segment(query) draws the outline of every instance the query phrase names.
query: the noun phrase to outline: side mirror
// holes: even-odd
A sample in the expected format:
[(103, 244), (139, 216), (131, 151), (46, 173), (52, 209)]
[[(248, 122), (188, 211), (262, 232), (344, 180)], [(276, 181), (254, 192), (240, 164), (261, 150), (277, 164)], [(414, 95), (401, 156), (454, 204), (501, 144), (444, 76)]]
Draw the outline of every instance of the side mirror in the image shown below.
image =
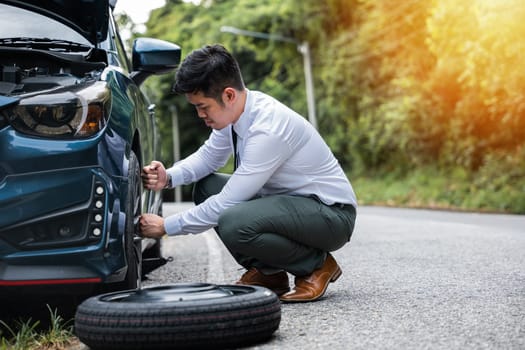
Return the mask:
[(181, 49), (178, 45), (162, 40), (150, 38), (137, 38), (134, 42), (132, 50), (132, 63), (133, 71), (131, 74), (131, 78), (138, 85), (142, 84), (149, 76), (156, 74), (162, 74), (167, 73), (175, 69), (180, 64), (181, 58)]

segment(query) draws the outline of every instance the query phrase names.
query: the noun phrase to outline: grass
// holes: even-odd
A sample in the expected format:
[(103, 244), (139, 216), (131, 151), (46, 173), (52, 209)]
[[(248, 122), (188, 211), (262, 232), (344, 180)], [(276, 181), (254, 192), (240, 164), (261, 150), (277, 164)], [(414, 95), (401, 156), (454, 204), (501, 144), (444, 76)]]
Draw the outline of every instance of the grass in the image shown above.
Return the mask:
[(74, 336), (72, 322), (64, 320), (57, 312), (57, 309), (53, 310), (48, 306), (50, 314), (50, 325), (48, 329), (44, 331), (39, 331), (40, 321), (34, 321), (30, 318), (25, 321), (15, 321), (13, 325), (9, 325), (0, 319), (0, 325), (4, 328), (0, 330), (0, 350), (64, 350), (78, 342)]
[(402, 174), (384, 172), (377, 174), (359, 176), (354, 178), (350, 177), (360, 205), (375, 205), (414, 208), (443, 209), (461, 211), (525, 214), (525, 180), (520, 178), (506, 181), (504, 172), (499, 178), (492, 176), (472, 176), (460, 168), (444, 171), (429, 167), (416, 169)]

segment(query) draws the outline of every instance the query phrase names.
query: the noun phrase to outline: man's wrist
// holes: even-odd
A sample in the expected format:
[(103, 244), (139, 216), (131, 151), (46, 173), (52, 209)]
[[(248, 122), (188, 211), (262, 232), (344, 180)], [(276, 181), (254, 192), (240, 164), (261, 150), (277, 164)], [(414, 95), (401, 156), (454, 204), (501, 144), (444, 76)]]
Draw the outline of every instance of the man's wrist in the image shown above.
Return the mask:
[(172, 182), (172, 176), (168, 173), (166, 173), (166, 183), (164, 187), (165, 189), (167, 188), (171, 188), (173, 187)]

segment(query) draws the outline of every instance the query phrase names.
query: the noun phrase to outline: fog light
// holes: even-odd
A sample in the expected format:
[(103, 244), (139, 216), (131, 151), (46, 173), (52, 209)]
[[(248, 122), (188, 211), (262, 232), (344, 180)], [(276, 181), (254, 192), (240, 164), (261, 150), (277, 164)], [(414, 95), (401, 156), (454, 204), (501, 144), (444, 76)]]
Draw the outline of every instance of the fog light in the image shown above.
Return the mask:
[(59, 228), (58, 232), (59, 236), (63, 237), (67, 237), (71, 235), (71, 228), (68, 226), (63, 226)]
[(100, 209), (101, 207), (102, 209), (103, 203), (103, 202), (99, 200), (95, 202), (95, 207)]
[(102, 215), (100, 214), (96, 214), (94, 218), (95, 221), (97, 222), (101, 222), (102, 220)]
[(99, 195), (102, 195), (104, 192), (104, 188), (101, 186), (97, 186), (95, 191), (97, 191), (95, 192)]
[(93, 235), (95, 236), (99, 236), (101, 235), (101, 231), (100, 228), (94, 228), (92, 232)]

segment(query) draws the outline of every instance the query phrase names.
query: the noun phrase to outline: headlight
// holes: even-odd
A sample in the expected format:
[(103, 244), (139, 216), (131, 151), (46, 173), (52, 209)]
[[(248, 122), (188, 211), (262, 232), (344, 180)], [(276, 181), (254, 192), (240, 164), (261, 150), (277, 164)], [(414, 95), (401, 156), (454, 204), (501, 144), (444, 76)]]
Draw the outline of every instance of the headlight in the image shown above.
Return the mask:
[(60, 138), (83, 138), (92, 136), (104, 128), (107, 121), (110, 109), (110, 91), (103, 82), (98, 82), (89, 86), (80, 86), (74, 91), (62, 89), (47, 93), (37, 95), (20, 100), (19, 104), (8, 109), (5, 113), (11, 125), (20, 132), (33, 135)]

